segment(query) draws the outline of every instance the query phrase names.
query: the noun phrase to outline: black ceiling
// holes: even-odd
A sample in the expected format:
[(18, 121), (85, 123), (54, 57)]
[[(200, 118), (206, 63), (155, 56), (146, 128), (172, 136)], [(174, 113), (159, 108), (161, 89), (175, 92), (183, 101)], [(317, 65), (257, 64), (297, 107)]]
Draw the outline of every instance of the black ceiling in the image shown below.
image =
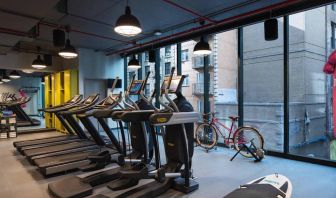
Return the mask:
[(16, 0), (0, 0), (0, 53), (5, 53), (14, 48), (17, 49), (34, 49), (37, 45), (41, 46), (46, 51), (53, 52), (57, 51), (52, 44), (52, 31), (57, 25), (64, 26), (69, 24), (72, 30), (70, 37), (72, 44), (76, 47), (84, 47), (106, 52), (111, 52), (132, 46), (135, 42), (140, 43), (159, 38), (153, 35), (154, 31), (159, 30), (163, 33), (161, 37), (174, 34), (194, 27), (198, 27), (200, 16), (204, 16), (209, 20), (219, 20), (234, 16), (281, 2), (285, 0), (212, 0), (208, 1), (202, 0), (128, 0), (129, 5), (131, 6), (132, 12), (141, 22), (143, 33), (134, 38), (123, 37), (117, 34), (113, 30), (114, 24), (118, 17), (123, 14), (126, 4), (126, 0), (50, 0), (32, 0), (28, 1)]

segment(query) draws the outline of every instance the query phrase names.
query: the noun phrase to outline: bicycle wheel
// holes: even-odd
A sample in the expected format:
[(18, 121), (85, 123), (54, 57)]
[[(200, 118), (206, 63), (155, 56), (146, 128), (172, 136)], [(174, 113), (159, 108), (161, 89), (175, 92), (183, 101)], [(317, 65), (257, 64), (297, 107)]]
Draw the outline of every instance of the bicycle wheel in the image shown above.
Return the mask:
[(218, 138), (217, 134), (216, 129), (215, 127), (207, 123), (203, 123), (197, 127), (195, 135), (196, 135), (196, 140), (198, 144), (199, 145), (203, 148), (209, 150), (213, 148), (216, 145)]
[(253, 152), (255, 155), (257, 151), (260, 151), (260, 149), (263, 149), (264, 143), (263, 137), (262, 136), (257, 129), (256, 129), (252, 127), (241, 127), (239, 128), (238, 128), (233, 137), (234, 142), (234, 146), (237, 151), (240, 150), (240, 154), (244, 156), (245, 157), (250, 158), (254, 156), (250, 153)]

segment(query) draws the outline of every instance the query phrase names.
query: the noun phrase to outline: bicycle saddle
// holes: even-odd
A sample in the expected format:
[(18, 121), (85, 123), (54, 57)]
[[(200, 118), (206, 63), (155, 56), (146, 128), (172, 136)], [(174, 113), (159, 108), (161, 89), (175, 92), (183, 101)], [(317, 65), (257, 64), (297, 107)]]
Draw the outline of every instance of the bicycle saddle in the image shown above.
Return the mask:
[(239, 116), (229, 116), (229, 118), (233, 121), (237, 121), (239, 118)]

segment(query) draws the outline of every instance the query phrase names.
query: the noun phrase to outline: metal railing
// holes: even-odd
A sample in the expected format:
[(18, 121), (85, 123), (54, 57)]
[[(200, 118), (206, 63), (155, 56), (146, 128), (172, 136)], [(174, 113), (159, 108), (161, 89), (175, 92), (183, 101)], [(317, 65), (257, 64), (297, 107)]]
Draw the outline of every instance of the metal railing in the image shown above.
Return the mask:
[[(202, 56), (194, 56), (196, 57), (192, 57), (192, 68), (195, 69), (203, 69), (204, 65), (204, 57)], [(210, 55), (209, 58), (209, 67), (212, 68), (214, 67), (214, 59), (213, 55)]]
[[(193, 95), (203, 95), (204, 93), (204, 83), (193, 83), (192, 86), (192, 91)], [(213, 95), (214, 93), (214, 88), (213, 83), (210, 83), (209, 92), (210, 95)]]

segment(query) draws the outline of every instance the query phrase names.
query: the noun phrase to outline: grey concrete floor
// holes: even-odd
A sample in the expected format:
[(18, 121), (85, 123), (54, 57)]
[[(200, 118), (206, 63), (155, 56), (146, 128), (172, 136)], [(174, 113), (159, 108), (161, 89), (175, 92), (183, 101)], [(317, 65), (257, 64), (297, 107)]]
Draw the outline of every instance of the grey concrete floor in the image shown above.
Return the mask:
[[(199, 198), (208, 197), (213, 198), (222, 197), (240, 185), (259, 177), (269, 174), (276, 173), (286, 175), (291, 181), (293, 185), (293, 198), (311, 198), (315, 197), (326, 198), (336, 198), (336, 189), (334, 185), (336, 177), (336, 169), (329, 167), (267, 156), (261, 163), (255, 163), (250, 160), (239, 156), (232, 162), (228, 161), (234, 153), (232, 150), (220, 148), (208, 153), (199, 148), (195, 148), (195, 154), (193, 160), (193, 165), (194, 173), (200, 186), (199, 190), (187, 195), (171, 190), (159, 197), (201, 197)], [(67, 176), (67, 175), (61, 175), (45, 179), (35, 168), (29, 164), (25, 158), (18, 153), (12, 145), (13, 141), (51, 136), (56, 133), (43, 133), (22, 135), (14, 139), (0, 141), (0, 198), (25, 198), (29, 197), (38, 198), (42, 198), (49, 197), (47, 190), (48, 183), (58, 180)], [(120, 193), (111, 192), (110, 190), (102, 185), (95, 190), (95, 194), (103, 194), (112, 197)], [(81, 172), (74, 172), (68, 175), (77, 175)], [(145, 179), (142, 184), (151, 181)]]

